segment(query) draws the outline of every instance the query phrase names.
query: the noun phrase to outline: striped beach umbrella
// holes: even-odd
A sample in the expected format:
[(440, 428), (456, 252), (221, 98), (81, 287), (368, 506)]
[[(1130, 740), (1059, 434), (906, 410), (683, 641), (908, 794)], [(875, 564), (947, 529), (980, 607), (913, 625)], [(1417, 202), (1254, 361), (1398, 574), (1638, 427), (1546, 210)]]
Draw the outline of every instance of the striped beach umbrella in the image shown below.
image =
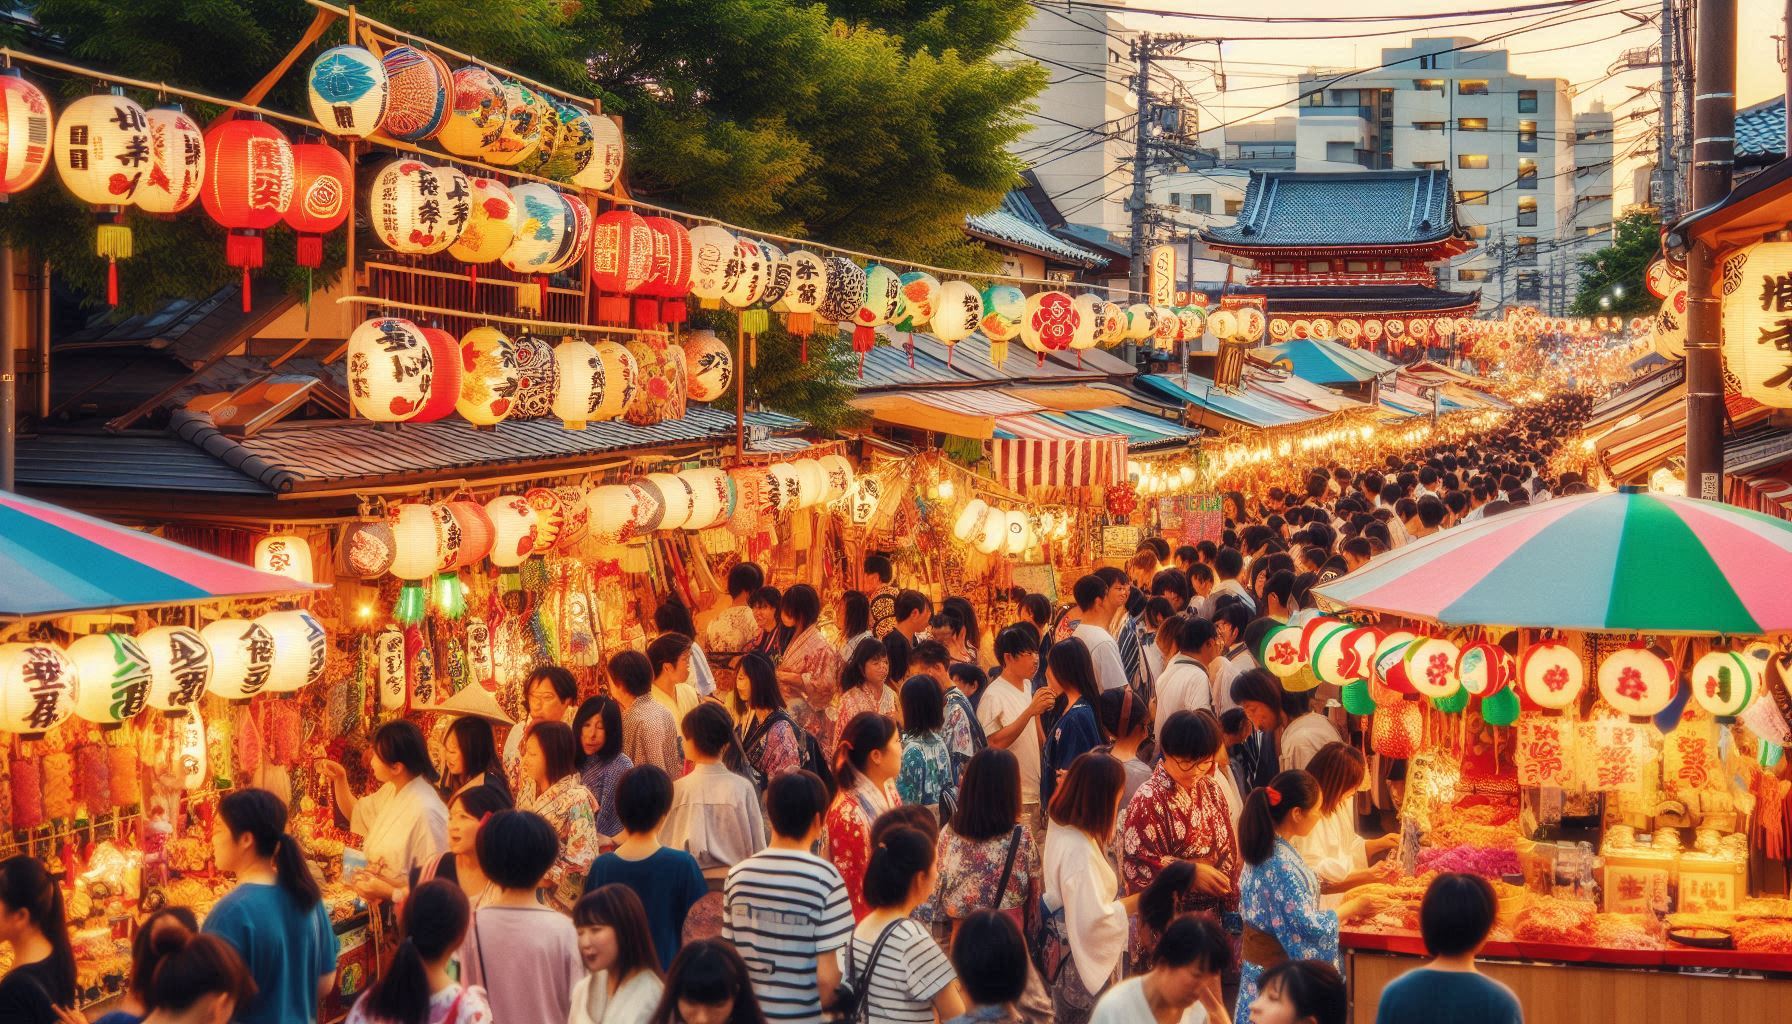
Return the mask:
[(1322, 608), (1370, 610), (1451, 626), (1476, 624), (1632, 633), (1758, 635), (1792, 630), (1792, 523), (1726, 504), (1625, 488), (1617, 492), (1558, 498), (1441, 532), (1383, 554), (1355, 571), (1316, 589)]
[(322, 588), (265, 572), (143, 533), (13, 493), (0, 492), (0, 621), (37, 618), (81, 612), (110, 611), (201, 602), (219, 599), (293, 594)]

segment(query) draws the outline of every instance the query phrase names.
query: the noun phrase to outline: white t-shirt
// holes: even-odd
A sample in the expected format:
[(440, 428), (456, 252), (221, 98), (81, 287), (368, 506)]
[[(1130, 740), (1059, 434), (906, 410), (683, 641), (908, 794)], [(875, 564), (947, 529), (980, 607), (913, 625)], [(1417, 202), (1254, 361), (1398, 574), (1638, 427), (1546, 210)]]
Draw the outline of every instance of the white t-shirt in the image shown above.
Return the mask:
[(364, 850), (370, 867), (387, 878), (403, 878), (412, 868), (421, 866), (447, 849), (447, 809), (431, 782), (420, 776), (412, 779), (401, 790), (388, 781), (374, 793), (358, 801), (351, 822), (352, 829), (365, 837)]
[[(979, 699), (976, 719), (987, 737), (1011, 725), (1025, 715), (1031, 699), (1025, 688), (999, 675), (991, 680)], [(1019, 761), (1022, 803), (1035, 803), (1039, 798), (1041, 747), (1038, 731), (1030, 722), (1007, 748)]]
[(1311, 833), (1290, 841), (1306, 863), (1323, 882), (1341, 883), (1349, 874), (1367, 867), (1368, 863), (1365, 840), (1357, 833), (1353, 820), (1354, 800), (1346, 797), (1332, 813), (1321, 818)]
[[(1118, 983), (1103, 995), (1096, 1005), (1089, 1024), (1146, 1024), (1155, 1019), (1143, 991), (1142, 976), (1135, 976)], [(1204, 1007), (1198, 1002), (1189, 1007), (1180, 1019), (1180, 1024), (1205, 1024), (1209, 1019)]]
[(1125, 686), (1128, 682), (1128, 676), (1115, 639), (1108, 631), (1085, 620), (1078, 623), (1071, 636), (1082, 641), (1089, 650), (1099, 688), (1104, 692)]
[(1206, 672), (1195, 660), (1179, 654), (1167, 664), (1157, 683), (1157, 708), (1155, 722), (1155, 734), (1161, 738), (1165, 724), (1170, 716), (1177, 711), (1212, 707), (1212, 692)]
[(612, 996), (608, 991), (608, 971), (587, 974), (573, 988), (571, 1013), (567, 1024), (647, 1024), (663, 993), (664, 983), (652, 970), (640, 969), (620, 984)]
[(1319, 750), (1330, 742), (1339, 742), (1343, 739), (1329, 720), (1315, 711), (1297, 717), (1285, 727), (1279, 740), (1278, 751), (1279, 766), (1282, 771), (1304, 770)]
[[(925, 926), (905, 917), (889, 927), (893, 929), (869, 976), (868, 1019), (883, 1024), (934, 1024), (936, 1017), (932, 1003), (933, 998), (957, 978), (954, 969)], [(836, 952), (842, 978), (863, 976), (878, 936), (855, 933), (851, 943)], [(850, 971), (846, 962), (849, 952), (852, 958)]]

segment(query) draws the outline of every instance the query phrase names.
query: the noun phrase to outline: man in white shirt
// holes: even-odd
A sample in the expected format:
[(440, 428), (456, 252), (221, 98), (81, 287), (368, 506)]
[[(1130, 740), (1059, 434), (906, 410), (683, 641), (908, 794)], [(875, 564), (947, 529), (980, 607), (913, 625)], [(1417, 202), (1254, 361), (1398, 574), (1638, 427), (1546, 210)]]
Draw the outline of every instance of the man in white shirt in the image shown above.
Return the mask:
[(1116, 641), (1110, 632), (1101, 625), (1112, 621), (1115, 613), (1124, 603), (1130, 590), (1129, 582), (1122, 575), (1112, 584), (1091, 573), (1079, 579), (1074, 586), (1073, 594), (1081, 614), (1081, 620), (1072, 632), (1073, 637), (1082, 641), (1089, 651), (1099, 686), (1103, 692), (1128, 685), (1128, 675)]
[(1215, 655), (1205, 664), (1213, 695), (1213, 710), (1217, 716), (1235, 706), (1230, 695), (1232, 683), (1241, 673), (1257, 666), (1243, 641), (1243, 632), (1250, 619), (1242, 605), (1231, 603), (1226, 607), (1217, 610), (1213, 618), (1216, 634)]
[(1321, 713), (1311, 710), (1311, 701), (1308, 694), (1285, 694), (1283, 711), (1291, 717), (1278, 739), (1278, 757), (1281, 770), (1305, 770), (1308, 764), (1321, 748), (1332, 742), (1341, 742), (1342, 738), (1334, 725)]
[(1216, 582), (1208, 598), (1207, 608), (1212, 609), (1212, 599), (1222, 594), (1231, 594), (1241, 599), (1252, 614), (1256, 614), (1256, 601), (1240, 580), (1246, 566), (1242, 554), (1235, 548), (1221, 548), (1215, 559), (1215, 570)]
[(977, 707), (977, 720), (984, 732), (989, 747), (1008, 749), (1019, 763), (1023, 822), (1036, 822), (1039, 803), (1042, 731), (1037, 719), (1056, 699), (1050, 689), (1042, 686), (1037, 692), (1029, 693), (1029, 684), (1036, 672), (1039, 659), (1038, 649), (1025, 629), (1010, 626), (997, 635), (993, 651), (1002, 664), (999, 674), (992, 678), (980, 697)]
[(1171, 715), (1180, 710), (1212, 709), (1212, 693), (1207, 668), (1218, 648), (1217, 633), (1213, 622), (1200, 618), (1184, 619), (1177, 641), (1179, 653), (1168, 662), (1157, 683), (1157, 704), (1154, 735), (1161, 736), (1165, 724)]

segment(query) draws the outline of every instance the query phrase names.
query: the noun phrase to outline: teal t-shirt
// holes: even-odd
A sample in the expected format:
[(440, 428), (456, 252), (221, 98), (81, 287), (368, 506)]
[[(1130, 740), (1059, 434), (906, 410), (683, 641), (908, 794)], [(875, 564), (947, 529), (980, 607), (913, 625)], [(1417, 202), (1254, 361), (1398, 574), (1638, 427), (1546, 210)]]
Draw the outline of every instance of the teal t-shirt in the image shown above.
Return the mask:
[(239, 885), (218, 902), (204, 921), (203, 931), (228, 941), (242, 957), (259, 991), (254, 1001), (237, 1011), (238, 1024), (310, 1024), (317, 1019), (318, 982), (334, 971), (340, 946), (322, 902), (308, 910), (302, 909), (281, 887), (267, 884), (247, 883)]
[(1381, 994), (1375, 1024), (1432, 1024), (1442, 1020), (1454, 1024), (1523, 1024), (1523, 1010), (1512, 990), (1499, 982), (1480, 974), (1419, 968), (1406, 973), (1386, 986)]

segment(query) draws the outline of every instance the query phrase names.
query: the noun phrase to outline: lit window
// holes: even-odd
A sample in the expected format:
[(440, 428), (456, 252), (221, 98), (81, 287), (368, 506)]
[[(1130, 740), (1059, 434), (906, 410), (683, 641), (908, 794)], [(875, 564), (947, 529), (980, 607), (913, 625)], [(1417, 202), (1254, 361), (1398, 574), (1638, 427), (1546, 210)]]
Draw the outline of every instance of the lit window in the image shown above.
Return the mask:
[(1306, 264), (1307, 273), (1318, 274), (1330, 273), (1332, 269), (1332, 264), (1330, 260), (1309, 260)]
[(1431, 91), (1440, 93), (1444, 92), (1445, 83), (1443, 79), (1419, 79), (1414, 81), (1414, 86), (1417, 91)]
[(1236, 215), (1240, 213), (1242, 208), (1242, 199), (1226, 199), (1224, 202), (1224, 212), (1228, 215)]
[(1457, 82), (1457, 95), (1487, 95), (1489, 91), (1489, 82), (1485, 80), (1462, 79)]
[(1537, 122), (1533, 120), (1520, 120), (1518, 124), (1517, 137), (1517, 148), (1519, 152), (1537, 152)]
[(1456, 276), (1459, 282), (1480, 282), (1487, 279), (1487, 271), (1483, 269), (1471, 268), (1457, 269)]
[(1484, 206), (1488, 204), (1488, 192), (1484, 190), (1458, 190), (1458, 204), (1464, 206)]
[(1468, 237), (1474, 240), (1484, 240), (1488, 237), (1489, 229), (1487, 225), (1466, 225), (1466, 230)]
[(1484, 117), (1465, 117), (1457, 119), (1457, 130), (1464, 132), (1484, 132), (1488, 130), (1488, 120)]
[(1458, 169), (1473, 170), (1487, 169), (1489, 165), (1489, 156), (1485, 154), (1459, 154), (1457, 160)]
[(1355, 273), (1368, 273), (1372, 271), (1372, 264), (1366, 260), (1347, 260), (1345, 268), (1346, 272)]
[(1538, 113), (1538, 100), (1539, 94), (1537, 90), (1519, 90), (1517, 94), (1517, 110), (1521, 113)]

